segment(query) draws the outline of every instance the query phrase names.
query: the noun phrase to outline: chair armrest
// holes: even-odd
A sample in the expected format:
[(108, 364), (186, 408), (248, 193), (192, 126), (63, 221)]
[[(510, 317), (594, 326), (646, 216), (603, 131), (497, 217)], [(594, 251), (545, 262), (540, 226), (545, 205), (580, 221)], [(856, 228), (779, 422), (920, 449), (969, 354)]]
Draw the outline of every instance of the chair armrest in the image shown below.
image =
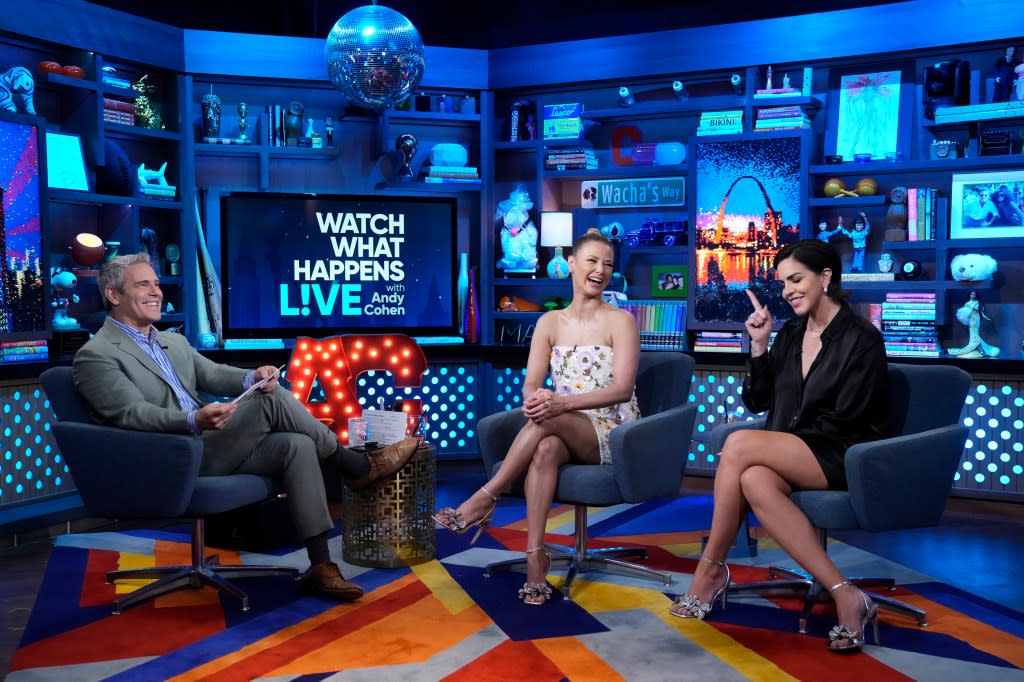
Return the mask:
[(616, 427), (610, 432), (609, 443), (616, 482), (625, 502), (638, 502), (657, 497), (673, 497), (678, 495), (687, 457), (697, 411), (696, 404), (684, 404)]
[(494, 467), (504, 459), (508, 450), (516, 436), (526, 423), (527, 419), (522, 413), (523, 409), (519, 408), (489, 415), (478, 422), (477, 431), (481, 454), (488, 478), (493, 474)]
[(111, 518), (151, 517), (160, 518), (180, 517), (191, 499), (199, 473), (203, 448), (202, 440), (194, 436), (144, 432), (76, 422), (56, 422), (53, 426), (54, 434), (77, 488), (90, 515)]
[(714, 453), (720, 453), (728, 435), (736, 431), (748, 429), (763, 429), (767, 419), (763, 417), (761, 418), (725, 423), (716, 426), (711, 430), (709, 442), (709, 452)]
[(878, 531), (936, 525), (941, 517), (962, 455), (967, 432), (967, 426), (955, 424), (914, 434), (853, 445), (846, 451), (845, 463), (851, 504), (861, 528), (870, 531)]

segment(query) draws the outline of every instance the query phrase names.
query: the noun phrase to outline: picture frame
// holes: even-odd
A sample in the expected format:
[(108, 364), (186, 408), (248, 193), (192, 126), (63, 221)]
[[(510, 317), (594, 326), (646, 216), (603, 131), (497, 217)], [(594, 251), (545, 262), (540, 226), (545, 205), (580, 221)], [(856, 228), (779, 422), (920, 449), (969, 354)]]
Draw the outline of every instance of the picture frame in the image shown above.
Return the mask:
[(955, 174), (951, 177), (951, 199), (949, 239), (953, 240), (981, 238), (1024, 238), (1024, 171), (1013, 171)]
[(688, 311), (690, 329), (741, 330), (752, 309), (746, 291), (751, 289), (778, 322), (793, 316), (792, 308), (784, 301), (772, 266), (775, 253), (784, 246), (808, 236), (806, 175), (809, 161), (809, 130), (800, 130), (698, 137), (693, 140), (689, 177), (693, 178), (689, 206), (690, 241), (689, 270), (691, 277)]
[(828, 120), (824, 148), (825, 156), (841, 156), (844, 162), (855, 162), (859, 155), (870, 155), (870, 160), (909, 158), (911, 135), (911, 115), (917, 98), (913, 67), (907, 64), (899, 63), (889, 66), (873, 66), (871, 71), (843, 74), (834, 69), (830, 77), (828, 104)]
[(46, 131), (47, 187), (53, 189), (68, 189), (88, 192), (90, 190), (81, 140), (77, 134), (52, 131)]
[(689, 289), (688, 282), (689, 265), (681, 264), (671, 264), (667, 265), (654, 265), (651, 270), (651, 298), (687, 298)]

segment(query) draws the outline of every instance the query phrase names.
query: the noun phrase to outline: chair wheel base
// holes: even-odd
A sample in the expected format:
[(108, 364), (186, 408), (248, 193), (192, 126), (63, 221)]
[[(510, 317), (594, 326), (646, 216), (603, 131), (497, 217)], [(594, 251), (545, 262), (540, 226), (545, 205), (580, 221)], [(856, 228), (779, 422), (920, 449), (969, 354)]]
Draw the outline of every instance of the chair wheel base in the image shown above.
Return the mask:
[[(807, 634), (807, 623), (813, 607), (817, 603), (829, 601), (827, 590), (808, 575), (797, 569), (771, 566), (768, 571), (769, 579), (752, 583), (738, 584), (731, 585), (729, 591), (731, 597), (743, 592), (755, 592), (785, 590), (803, 593), (804, 602), (797, 630), (802, 634)], [(887, 596), (868, 590), (868, 588), (882, 588), (886, 591), (892, 591), (896, 589), (894, 580), (890, 578), (872, 577), (852, 577), (847, 580), (867, 592), (869, 596), (878, 606), (916, 619), (920, 627), (927, 627), (927, 613), (919, 608)]]
[[(562, 590), (565, 600), (571, 601), (571, 586), (577, 574), (593, 570), (601, 570), (643, 578), (651, 578), (659, 580), (667, 587), (672, 586), (672, 574), (620, 559), (623, 556), (632, 556), (642, 560), (647, 558), (646, 550), (642, 548), (621, 547), (586, 550), (581, 552), (574, 548), (560, 545), (545, 544), (545, 548), (551, 556), (552, 568), (558, 565), (567, 567), (567, 575)], [(492, 577), (494, 573), (515, 570), (526, 570), (526, 558), (518, 558), (489, 564), (484, 569), (484, 577)]]
[(113, 614), (120, 614), (124, 609), (182, 588), (200, 589), (208, 586), (235, 596), (241, 602), (241, 611), (248, 611), (250, 607), (248, 596), (227, 579), (280, 575), (290, 575), (299, 578), (299, 571), (291, 567), (256, 565), (252, 566), (234, 565), (226, 566), (215, 563), (196, 566), (177, 566), (122, 570), (108, 572), (106, 582), (111, 585), (122, 579), (154, 579), (154, 582), (147, 584), (116, 600), (112, 607)]

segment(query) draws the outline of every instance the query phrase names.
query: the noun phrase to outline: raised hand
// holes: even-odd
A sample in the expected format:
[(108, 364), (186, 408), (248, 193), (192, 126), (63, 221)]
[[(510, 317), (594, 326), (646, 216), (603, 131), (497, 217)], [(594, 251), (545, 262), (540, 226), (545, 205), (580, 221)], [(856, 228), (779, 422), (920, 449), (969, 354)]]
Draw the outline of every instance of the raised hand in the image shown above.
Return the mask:
[(773, 325), (773, 319), (767, 308), (761, 304), (757, 297), (751, 290), (747, 288), (746, 293), (754, 309), (745, 322), (745, 326), (751, 338), (751, 354), (755, 356), (763, 354), (767, 349)]

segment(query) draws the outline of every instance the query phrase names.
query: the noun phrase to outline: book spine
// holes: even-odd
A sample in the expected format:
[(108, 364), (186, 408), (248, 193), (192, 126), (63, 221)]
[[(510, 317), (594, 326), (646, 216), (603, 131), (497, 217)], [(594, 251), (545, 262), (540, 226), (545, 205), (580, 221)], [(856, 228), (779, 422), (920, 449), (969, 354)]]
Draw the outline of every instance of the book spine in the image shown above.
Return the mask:
[(478, 173), (478, 167), (460, 166), (451, 166), (433, 165), (428, 168), (432, 172), (446, 172), (453, 173), (476, 174)]
[(926, 188), (918, 188), (917, 197), (917, 240), (925, 240), (925, 217), (927, 208), (926, 195), (927, 191)]
[(777, 118), (757, 119), (754, 124), (758, 128), (773, 126), (810, 126), (810, 119), (806, 117), (779, 117)]
[(907, 208), (908, 216), (907, 223), (908, 241), (917, 241), (916, 227), (917, 221), (917, 188), (912, 187), (908, 189), (907, 202)]
[(791, 107), (782, 107), (760, 108), (757, 113), (757, 119), (785, 118), (801, 116), (805, 114), (799, 106), (793, 106)]

